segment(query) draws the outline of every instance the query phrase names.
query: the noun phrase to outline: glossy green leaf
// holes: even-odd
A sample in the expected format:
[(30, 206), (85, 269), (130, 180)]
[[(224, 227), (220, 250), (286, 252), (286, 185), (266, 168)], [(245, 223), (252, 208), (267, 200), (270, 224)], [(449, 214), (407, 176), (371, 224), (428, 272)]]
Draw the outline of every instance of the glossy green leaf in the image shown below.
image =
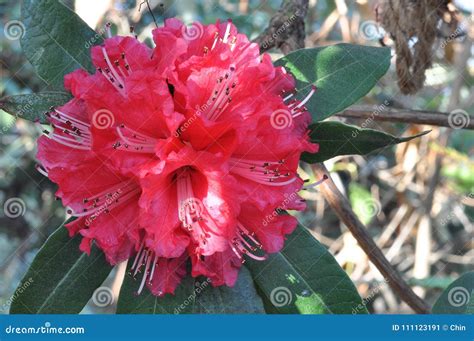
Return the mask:
[(139, 280), (135, 280), (129, 275), (127, 275), (122, 286), (118, 302), (117, 313), (124, 314), (186, 314), (195, 313), (204, 314), (211, 313), (216, 314), (223, 313), (228, 314), (241, 313), (264, 313), (263, 305), (260, 298), (257, 294), (251, 277), (247, 269), (241, 268), (237, 282), (233, 288), (223, 286), (214, 288), (208, 280), (204, 278), (195, 279), (190, 276), (186, 276), (176, 290), (175, 295), (167, 294), (162, 297), (154, 296), (151, 292), (146, 289), (138, 296), (135, 294), (140, 283)]
[(276, 65), (282, 65), (295, 76), (298, 93), (297, 97), (301, 99), (310, 91), (311, 84), (316, 85), (317, 90), (306, 105), (314, 121), (320, 121), (340, 111), (354, 103), (369, 92), (380, 78), (386, 73), (390, 64), (390, 49), (366, 46), (346, 44), (339, 44), (325, 47), (302, 49), (293, 52), (276, 61)]
[(437, 314), (474, 314), (474, 272), (469, 272), (464, 274), (448, 286), (439, 297), (432, 309), (432, 313)]
[(36, 256), (13, 296), (14, 299), (10, 309), (10, 314), (75, 314), (80, 312), (87, 303), (95, 290), (102, 284), (113, 268), (106, 262), (103, 252), (96, 247), (92, 248), (90, 256), (80, 251), (79, 247), (81, 236), (70, 238), (66, 227), (62, 226), (49, 237)]
[(319, 144), (319, 150), (316, 154), (304, 153), (301, 159), (306, 162), (311, 163), (322, 162), (339, 155), (364, 155), (381, 148), (408, 141), (415, 138), (429, 133), (428, 130), (417, 135), (406, 137), (396, 137), (387, 133), (371, 129), (365, 129), (335, 121), (325, 121), (312, 124), (309, 128), (311, 141)]
[(33, 121), (39, 120), (42, 124), (47, 122), (44, 113), (48, 111), (50, 107), (62, 105), (71, 99), (71, 95), (65, 92), (51, 91), (32, 94), (16, 95), (5, 97), (0, 100), (0, 109), (1, 109), (17, 118), (21, 118)]
[(430, 289), (446, 289), (454, 280), (455, 279), (451, 277), (433, 276), (432, 277), (420, 278), (408, 278), (407, 282), (409, 286), (419, 286)]
[(63, 76), (77, 69), (82, 68), (91, 72), (94, 70), (89, 51), (90, 46), (102, 43), (102, 38), (71, 10), (56, 0), (45, 0), (41, 1), (25, 0), (22, 5), (22, 15), (25, 32), (21, 40), (21, 45), (26, 56), (35, 68), (38, 74), (47, 84), (49, 89), (63, 90)]
[(257, 293), (249, 270), (242, 266), (238, 279), (234, 287), (221, 286), (216, 288), (209, 288), (209, 290), (203, 290), (197, 301), (197, 305), (199, 309), (199, 313), (214, 314), (259, 313), (265, 313), (262, 301)]
[(259, 290), (264, 298), (267, 312), (274, 313), (303, 314), (365, 314), (367, 311), (355, 287), (345, 272), (330, 253), (304, 228), (300, 226), (288, 237), (283, 250), (279, 253), (270, 255), (266, 261), (261, 262), (250, 260), (246, 263)]

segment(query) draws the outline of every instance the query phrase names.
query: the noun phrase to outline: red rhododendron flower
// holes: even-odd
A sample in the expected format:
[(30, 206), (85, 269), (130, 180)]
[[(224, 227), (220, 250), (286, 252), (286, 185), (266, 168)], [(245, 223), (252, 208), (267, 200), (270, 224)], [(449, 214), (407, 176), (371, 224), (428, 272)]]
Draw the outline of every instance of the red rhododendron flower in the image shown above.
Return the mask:
[(264, 252), (278, 252), (283, 246), (285, 236), (294, 230), (297, 221), (291, 216), (275, 214), (275, 210), (302, 210), (306, 206), (297, 194), (304, 184), (296, 172), (302, 151), (317, 152), (317, 146), (309, 142), (307, 132), (310, 117), (304, 105), (315, 89), (307, 89), (307, 97), (301, 101), (290, 99), (294, 91), (294, 79), (282, 68), (273, 66), (269, 55), (260, 55), (258, 46), (252, 43), (229, 22), (203, 26), (197, 23), (189, 28), (174, 18), (152, 32), (156, 47), (151, 49), (133, 37), (113, 37), (106, 39), (103, 45), (92, 47), (92, 60), (98, 71), (91, 75), (82, 69), (65, 76), (65, 87), (75, 96), (70, 102), (47, 113), (52, 129), (39, 139), (38, 158), (42, 165), (40, 169), (59, 186), (57, 195), (69, 209), (69, 213), (77, 219), (67, 225), (71, 235), (78, 233), (83, 236), (81, 250), (89, 253), (92, 241), (104, 252), (111, 265), (132, 258), (131, 275), (143, 274), (138, 289), (139, 294), (146, 284), (155, 295), (173, 292), (186, 272), (186, 262), (191, 260), (193, 276), (207, 276), (214, 286), (234, 284), (245, 255), (258, 260), (264, 260)]

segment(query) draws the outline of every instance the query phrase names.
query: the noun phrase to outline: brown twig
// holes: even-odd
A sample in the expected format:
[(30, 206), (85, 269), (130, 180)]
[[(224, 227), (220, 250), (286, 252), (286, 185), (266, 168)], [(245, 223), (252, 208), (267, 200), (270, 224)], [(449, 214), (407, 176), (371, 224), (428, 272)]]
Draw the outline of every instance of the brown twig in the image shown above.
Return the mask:
[[(358, 106), (352, 106), (335, 115), (340, 117), (361, 119), (383, 121), (400, 122), (414, 124), (422, 124), (445, 127), (451, 127), (449, 117), (449, 113), (431, 111), (415, 110), (411, 110), (382, 107)], [(466, 117), (465, 125), (461, 128), (473, 130), (474, 128), (474, 117), (470, 118)]]
[(354, 236), (371, 261), (383, 275), (392, 289), (397, 293), (399, 297), (411, 307), (416, 313), (426, 314), (430, 312), (430, 308), (421, 298), (417, 296), (400, 275), (392, 266), (367, 232), (366, 227), (362, 224), (353, 211), (347, 199), (340, 192), (330, 177), (327, 168), (322, 164), (314, 164), (312, 168), (317, 178), (328, 177), (327, 181), (323, 182), (320, 186), (320, 190), (332, 208)]

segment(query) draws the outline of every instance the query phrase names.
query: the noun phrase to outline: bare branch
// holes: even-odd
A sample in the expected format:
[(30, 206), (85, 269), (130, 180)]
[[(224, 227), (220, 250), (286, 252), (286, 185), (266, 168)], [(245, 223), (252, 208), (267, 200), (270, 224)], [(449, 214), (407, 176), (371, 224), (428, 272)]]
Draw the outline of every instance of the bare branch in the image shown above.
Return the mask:
[[(452, 128), (452, 123), (450, 126), (449, 113), (432, 111), (412, 110), (382, 107), (382, 106), (377, 107), (363, 106), (352, 106), (335, 115), (340, 117), (361, 119), (383, 121), (398, 122), (416, 124), (422, 124)], [(474, 130), (474, 117), (466, 117), (465, 124), (461, 127), (464, 129)]]
[(347, 199), (340, 192), (330, 177), (326, 167), (322, 164), (315, 164), (311, 167), (315, 173), (317, 178), (328, 177), (327, 181), (323, 182), (319, 187), (325, 198), (333, 209), (348, 228), (359, 244), (371, 261), (383, 275), (394, 292), (417, 313), (426, 314), (430, 312), (430, 308), (421, 298), (417, 296), (400, 275), (392, 266), (370, 236), (368, 235), (366, 227), (362, 224), (353, 211)]

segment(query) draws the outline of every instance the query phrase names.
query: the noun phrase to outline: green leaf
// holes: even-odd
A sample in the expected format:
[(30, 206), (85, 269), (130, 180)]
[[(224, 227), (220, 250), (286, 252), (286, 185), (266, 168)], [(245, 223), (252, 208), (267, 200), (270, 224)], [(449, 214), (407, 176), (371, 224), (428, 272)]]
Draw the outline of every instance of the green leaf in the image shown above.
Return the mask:
[(93, 246), (90, 256), (79, 250), (81, 236), (70, 238), (65, 227), (61, 225), (48, 239), (39, 251), (26, 274), (22, 280), (13, 296), (14, 300), (10, 309), (10, 314), (75, 314), (80, 312), (87, 303), (95, 290), (102, 284), (113, 268), (106, 262), (103, 252)]
[(467, 272), (450, 284), (448, 288), (443, 292), (434, 305), (432, 309), (432, 313), (437, 314), (474, 314), (474, 272)]
[(339, 155), (364, 155), (381, 148), (412, 140), (413, 139), (429, 133), (429, 130), (416, 135), (407, 137), (398, 137), (379, 131), (371, 129), (365, 129), (335, 121), (326, 121), (312, 124), (309, 128), (311, 141), (319, 144), (319, 150), (316, 154), (304, 153), (301, 159), (306, 162), (311, 163), (322, 162)]
[(46, 0), (42, 1), (24, 0), (22, 7), (22, 15), (25, 32), (21, 40), (21, 44), (26, 56), (36, 69), (37, 73), (48, 85), (50, 89), (63, 90), (63, 76), (81, 67), (93, 73), (94, 69), (90, 56), (89, 47), (94, 44), (101, 44), (102, 38), (71, 10), (57, 0)]
[(355, 287), (345, 272), (330, 253), (303, 227), (299, 226), (288, 238), (284, 248), (280, 253), (270, 255), (266, 261), (261, 262), (250, 260), (246, 263), (251, 272), (257, 287), (264, 297), (267, 312), (274, 313), (301, 314), (365, 314), (367, 311)]
[(195, 279), (190, 276), (185, 277), (176, 290), (174, 295), (168, 294), (161, 297), (154, 296), (150, 291), (146, 289), (138, 296), (135, 293), (140, 284), (139, 280), (135, 280), (129, 275), (127, 275), (122, 286), (117, 307), (117, 313), (122, 314), (186, 314), (223, 313), (228, 314), (241, 313), (264, 313), (263, 305), (260, 298), (257, 294), (250, 275), (247, 269), (241, 268), (237, 282), (233, 288), (223, 286), (214, 288), (206, 278)]
[(310, 90), (311, 83), (317, 86), (317, 90), (306, 105), (314, 120), (320, 121), (342, 110), (355, 102), (369, 92), (388, 69), (390, 64), (390, 49), (366, 46), (346, 44), (338, 44), (331, 46), (297, 50), (276, 61), (276, 65), (284, 66), (287, 70), (293, 74), (296, 80), (296, 87), (299, 91), (296, 98), (302, 99)]
[(419, 278), (409, 278), (407, 282), (409, 286), (419, 286), (430, 289), (441, 289), (443, 290), (447, 288), (454, 280), (455, 279), (451, 277), (431, 276), (433, 277)]
[(209, 288), (209, 290), (204, 290), (201, 296), (198, 297), (197, 304), (200, 313), (215, 314), (224, 314), (261, 313), (265, 313), (263, 306), (262, 300), (257, 293), (250, 273), (248, 269), (243, 266), (239, 272), (238, 279), (234, 287), (221, 286), (216, 288)]
[(53, 91), (45, 92), (32, 94), (16, 95), (5, 97), (0, 100), (0, 109), (1, 109), (17, 118), (21, 118), (33, 121), (38, 120), (42, 123), (46, 123), (47, 121), (44, 113), (48, 111), (51, 106), (58, 106), (65, 103), (71, 99), (71, 95), (65, 92)]

